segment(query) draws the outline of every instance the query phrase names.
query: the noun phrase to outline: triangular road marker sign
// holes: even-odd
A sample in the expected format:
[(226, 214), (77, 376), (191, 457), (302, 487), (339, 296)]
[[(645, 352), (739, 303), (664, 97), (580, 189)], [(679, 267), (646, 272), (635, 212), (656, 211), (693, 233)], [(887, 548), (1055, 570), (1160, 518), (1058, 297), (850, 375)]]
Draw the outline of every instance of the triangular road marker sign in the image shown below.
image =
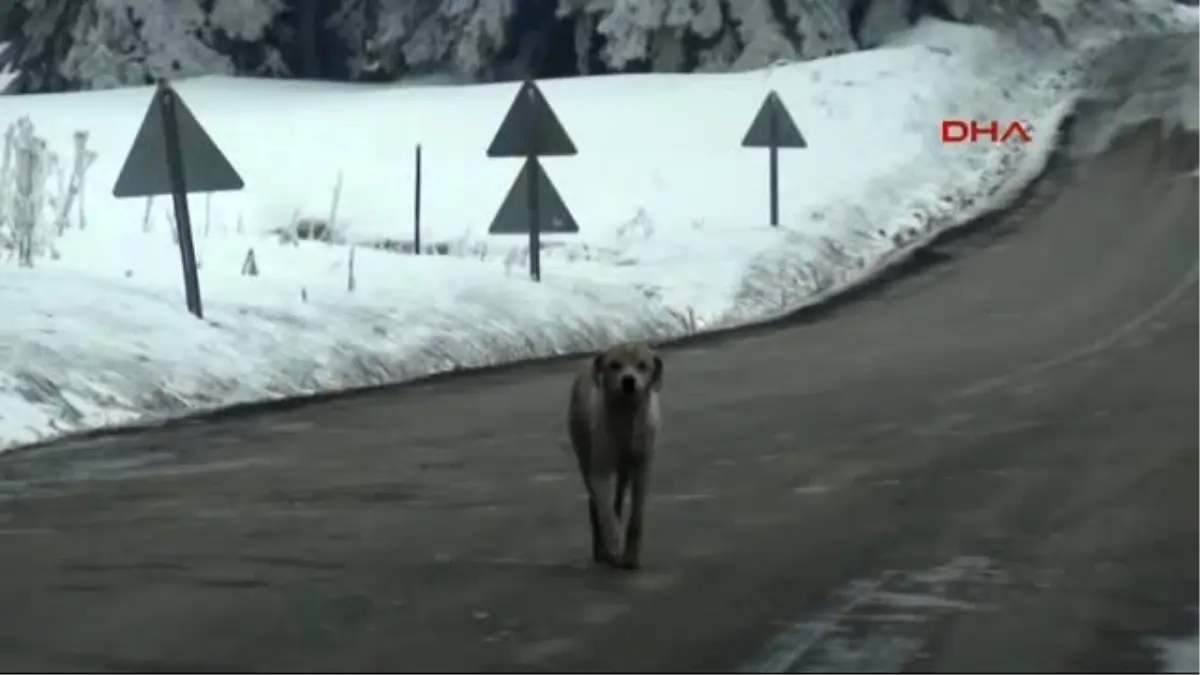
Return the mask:
[(540, 90), (532, 80), (526, 80), (521, 86), (486, 153), (487, 157), (527, 157), (531, 152), (535, 156), (572, 156), (578, 154), (575, 146)]
[(796, 124), (777, 93), (772, 90), (767, 96), (755, 117), (742, 142), (743, 147), (807, 148), (807, 144)]
[(532, 217), (528, 207), (528, 181), (538, 180), (538, 213), (539, 231), (544, 234), (563, 234), (580, 232), (578, 225), (538, 160), (535, 158), (525, 163), (496, 214), (489, 229), (489, 234), (529, 234)]
[(167, 139), (163, 110), (174, 115), (186, 192), (211, 192), (243, 189), (244, 182), (177, 93), (165, 82), (159, 84), (152, 99), (113, 189), (113, 196), (120, 198), (173, 194), (167, 163)]

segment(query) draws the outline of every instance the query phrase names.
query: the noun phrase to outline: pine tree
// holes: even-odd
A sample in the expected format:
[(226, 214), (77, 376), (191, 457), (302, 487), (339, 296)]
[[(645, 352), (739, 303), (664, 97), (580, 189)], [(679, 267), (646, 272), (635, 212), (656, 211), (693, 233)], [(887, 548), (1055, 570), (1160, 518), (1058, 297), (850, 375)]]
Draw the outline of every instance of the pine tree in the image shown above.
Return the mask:
[(651, 55), (651, 43), (656, 32), (663, 26), (667, 11), (666, 0), (612, 0), (611, 5), (596, 26), (598, 33), (605, 38), (604, 57), (609, 66), (615, 69), (621, 69), (631, 62), (649, 59)]
[[(208, 11), (208, 20), (213, 28), (231, 38), (244, 41), (255, 41), (263, 39), (266, 30), (285, 8), (285, 0), (211, 0), (211, 6)], [(289, 4), (297, 4), (296, 0), (291, 0)], [(311, 0), (299, 0), (306, 3)]]
[[(423, 23), (437, 8), (439, 0), (342, 0), (341, 6), (329, 21), (329, 25), (342, 40), (349, 55), (347, 66), (352, 79), (394, 79), (404, 73), (406, 68), (405, 45)], [(447, 44), (439, 46), (441, 50), (449, 49)]]
[(514, 9), (513, 0), (441, 0), (439, 6), (424, 19), (404, 42), (403, 51), (406, 63), (411, 67), (423, 71), (449, 70), (455, 73), (476, 76), (488, 71), (495, 55), (504, 47), (508, 21)]
[[(213, 47), (231, 60), (239, 74), (265, 75), (279, 77), (292, 75), (278, 46), (268, 36), (268, 31), (278, 20), (288, 6), (302, 5), (296, 11), (313, 10), (315, 0), (202, 0), (207, 10), (207, 22)], [(303, 71), (316, 71), (316, 65), (313, 60), (315, 45), (305, 42), (304, 38), (312, 38), (312, 26), (309, 32), (296, 41), (298, 50), (303, 52), (297, 60)]]
[(161, 78), (182, 78), (210, 74), (234, 74), (231, 60), (209, 46), (211, 38), (206, 12), (196, 0), (173, 0), (169, 4), (158, 0), (92, 0), (79, 15), (71, 32), (73, 43), (59, 68), (60, 73), (79, 88), (96, 89), (127, 85), (147, 84)]
[[(458, 33), (453, 58), (454, 71), (473, 75), (478, 75), (488, 69), (496, 54), (505, 46), (508, 22), (514, 10), (513, 0), (470, 0), (471, 8), (464, 7), (455, 15)], [(465, 4), (465, 0), (447, 0), (447, 4)]]
[(782, 21), (795, 41), (799, 57), (804, 61), (854, 51), (857, 46), (851, 34), (847, 9), (840, 0), (783, 0), (784, 17), (779, 17)]
[(773, 12), (770, 0), (740, 0), (730, 4), (730, 12), (734, 20), (736, 30), (743, 47), (737, 59), (732, 65), (732, 69), (738, 71), (764, 67), (780, 60), (797, 60), (798, 56), (795, 46), (788, 38)]
[(68, 90), (70, 83), (60, 74), (58, 65), (71, 46), (71, 29), (86, 4), (85, 0), (10, 0), (0, 3), (0, 42), (10, 42), (8, 65), (22, 74), (16, 84), (16, 92), (51, 92)]
[(854, 37), (859, 47), (866, 48), (876, 47), (889, 36), (910, 26), (908, 19), (909, 11), (908, 3), (862, 0), (860, 5), (855, 8), (855, 14), (858, 18), (857, 24), (854, 28)]

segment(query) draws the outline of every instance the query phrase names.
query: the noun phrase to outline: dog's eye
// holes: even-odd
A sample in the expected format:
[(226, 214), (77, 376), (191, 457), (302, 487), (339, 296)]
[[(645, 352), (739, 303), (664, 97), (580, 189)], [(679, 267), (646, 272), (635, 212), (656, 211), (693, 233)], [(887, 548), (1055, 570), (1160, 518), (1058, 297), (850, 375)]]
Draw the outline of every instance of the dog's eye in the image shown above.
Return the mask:
[(645, 361), (637, 363), (637, 369), (642, 372), (645, 372), (649, 370), (649, 364)]
[(607, 364), (610, 371), (617, 371), (621, 369), (622, 365), (620, 362), (612, 361)]

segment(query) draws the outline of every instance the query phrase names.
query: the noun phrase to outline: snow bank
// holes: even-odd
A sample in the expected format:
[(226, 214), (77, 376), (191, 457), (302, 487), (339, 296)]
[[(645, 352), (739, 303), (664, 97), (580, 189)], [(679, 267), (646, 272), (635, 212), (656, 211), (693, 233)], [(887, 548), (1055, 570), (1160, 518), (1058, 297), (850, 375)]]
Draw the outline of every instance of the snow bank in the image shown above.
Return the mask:
[[(176, 246), (164, 213), (169, 200), (116, 200), (107, 196), (150, 97), (146, 88), (0, 99), (0, 125), (27, 115), (53, 146), (65, 145), (84, 120), (97, 159), (89, 174), (85, 228), (75, 221), (34, 269), (0, 266), (0, 449), (79, 430), (173, 415), (201, 408), (407, 379), (449, 369), (590, 349), (620, 339), (663, 339), (782, 315), (861, 281), (939, 232), (1004, 203), (1037, 174), (1053, 148), (1053, 131), (1076, 95), (1066, 54), (1058, 68), (1032, 63), (984, 30), (928, 23), (885, 49), (738, 75), (624, 76), (544, 82), (543, 90), (580, 149), (578, 157), (547, 159), (546, 168), (581, 226), (580, 236), (546, 238), (542, 285), (527, 281), (523, 238), (489, 238), (486, 228), (517, 171), (518, 161), (486, 160), (483, 153), (516, 89), (511, 85), (459, 87), (379, 87), (210, 78), (180, 84), (182, 95), (246, 180), (246, 191), (190, 198), (207, 318), (197, 322), (184, 311)], [(767, 90), (778, 90), (810, 142), (807, 150), (781, 152), (781, 228), (766, 225), (766, 153), (740, 149), (739, 141)], [(1033, 125), (1035, 142), (1025, 145), (941, 145), (939, 122), (944, 118), (1023, 119)], [(411, 229), (411, 150), (420, 141), (425, 155), (424, 241), (438, 243), (445, 255), (411, 256), (363, 248), (380, 240), (403, 241)], [(343, 243), (283, 242), (272, 233), (302, 217), (329, 219), (332, 186), (341, 172), (343, 185), (334, 227)], [(254, 248), (259, 276), (239, 274), (249, 248)]]

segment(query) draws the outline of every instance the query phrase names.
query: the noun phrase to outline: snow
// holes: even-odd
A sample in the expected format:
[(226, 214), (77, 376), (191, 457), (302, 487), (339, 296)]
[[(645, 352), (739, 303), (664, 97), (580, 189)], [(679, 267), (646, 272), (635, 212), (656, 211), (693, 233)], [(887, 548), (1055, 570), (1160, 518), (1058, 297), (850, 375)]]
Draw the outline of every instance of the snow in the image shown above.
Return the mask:
[(1183, 638), (1159, 639), (1156, 643), (1162, 662), (1162, 673), (1200, 673), (1200, 634), (1195, 637)]
[[(524, 237), (491, 237), (486, 228), (519, 169), (519, 160), (488, 160), (483, 153), (516, 92), (515, 84), (405, 87), (203, 77), (176, 84), (187, 104), (244, 177), (245, 191), (190, 196), (206, 319), (194, 320), (184, 308), (178, 249), (169, 233), (169, 199), (155, 198), (145, 228), (146, 200), (117, 200), (108, 196), (152, 93), (146, 88), (0, 98), (0, 126), (27, 115), (52, 148), (68, 158), (74, 132), (84, 128), (98, 157), (87, 175), (86, 228), (75, 223), (30, 270), (0, 259), (0, 450), (79, 430), (157, 419), (203, 408), (409, 379), (434, 372), (593, 348), (620, 339), (661, 339), (770, 319), (861, 282), (943, 230), (1004, 204), (1039, 172), (1054, 145), (1053, 129), (1073, 104), (1069, 54), (1056, 69), (1044, 53), (1028, 59), (984, 29), (927, 22), (900, 42), (877, 50), (739, 74), (637, 75), (555, 80), (539, 84), (580, 151), (576, 157), (548, 158), (542, 162), (581, 227), (579, 235), (546, 237), (541, 285), (527, 278)], [(780, 151), (781, 227), (767, 224), (767, 152), (740, 148), (740, 139), (769, 90), (777, 90), (809, 141), (808, 149)], [(1034, 126), (1033, 144), (941, 145), (938, 126), (944, 117), (1023, 120)], [(373, 241), (411, 239), (414, 145), (423, 147), (422, 241), (443, 246), (445, 255), (403, 255), (364, 247)], [(273, 233), (299, 217), (328, 219), (339, 172), (343, 179), (335, 227), (346, 243), (283, 242)], [(248, 249), (253, 248), (261, 275), (240, 276)], [(355, 290), (347, 291), (350, 244), (354, 249)]]

